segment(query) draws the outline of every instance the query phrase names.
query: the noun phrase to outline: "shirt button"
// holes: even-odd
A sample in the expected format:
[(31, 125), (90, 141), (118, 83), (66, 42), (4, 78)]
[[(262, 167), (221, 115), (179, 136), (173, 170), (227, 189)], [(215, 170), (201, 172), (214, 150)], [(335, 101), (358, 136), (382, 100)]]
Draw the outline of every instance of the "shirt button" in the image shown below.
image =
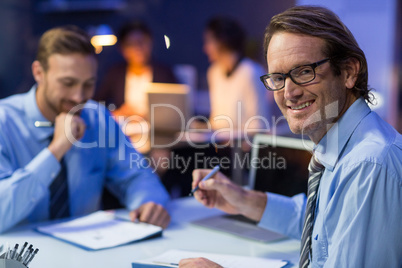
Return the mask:
[(56, 173), (51, 173), (51, 178), (55, 179), (54, 178), (56, 177)]

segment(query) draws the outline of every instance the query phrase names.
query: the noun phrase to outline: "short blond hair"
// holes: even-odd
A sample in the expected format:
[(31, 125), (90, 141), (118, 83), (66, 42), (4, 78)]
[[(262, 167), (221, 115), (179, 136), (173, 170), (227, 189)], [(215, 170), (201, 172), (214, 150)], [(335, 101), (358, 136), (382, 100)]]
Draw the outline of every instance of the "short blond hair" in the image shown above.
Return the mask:
[(48, 69), (48, 59), (51, 55), (55, 54), (59, 54), (66, 55), (74, 53), (79, 53), (85, 55), (95, 55), (95, 49), (91, 43), (89, 35), (81, 29), (75, 26), (64, 26), (62, 27), (53, 28), (47, 31), (41, 36), (38, 47), (36, 58), (41, 64), (45, 71)]

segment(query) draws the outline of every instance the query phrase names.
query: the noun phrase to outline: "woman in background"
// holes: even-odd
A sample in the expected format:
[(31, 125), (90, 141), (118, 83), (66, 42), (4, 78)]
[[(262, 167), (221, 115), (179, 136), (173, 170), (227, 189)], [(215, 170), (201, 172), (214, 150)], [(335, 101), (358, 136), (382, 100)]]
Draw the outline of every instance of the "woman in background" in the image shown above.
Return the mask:
[(261, 66), (244, 55), (245, 41), (245, 34), (243, 30), (237, 22), (228, 18), (213, 18), (207, 24), (204, 33), (204, 50), (211, 64), (207, 72), (207, 77), (209, 89), (211, 106), (210, 121), (214, 129), (227, 128), (243, 131), (245, 127), (250, 130), (257, 128), (267, 128), (262, 118), (264, 118), (270, 122), (270, 117), (267, 91), (261, 83), (259, 78), (265, 71)]
[(146, 92), (147, 85), (151, 82), (170, 83), (176, 83), (177, 80), (171, 69), (167, 66), (159, 63), (152, 60), (152, 51), (153, 41), (150, 29), (142, 22), (136, 21), (125, 24), (120, 30), (118, 34), (118, 39), (120, 51), (126, 62), (115, 65), (109, 70), (100, 85), (97, 93), (94, 98), (99, 101), (104, 101), (106, 105), (113, 104), (118, 109), (114, 111), (114, 115), (122, 115), (126, 116), (137, 115), (146, 119), (148, 115), (147, 99)]

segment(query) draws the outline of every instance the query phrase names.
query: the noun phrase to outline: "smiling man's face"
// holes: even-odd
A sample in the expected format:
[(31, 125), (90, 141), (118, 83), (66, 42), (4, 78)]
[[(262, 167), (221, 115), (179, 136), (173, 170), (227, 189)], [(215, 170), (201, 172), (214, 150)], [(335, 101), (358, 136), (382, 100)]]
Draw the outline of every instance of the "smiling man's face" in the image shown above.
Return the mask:
[[(276, 103), (287, 120), (291, 131), (298, 134), (303, 134), (308, 135), (316, 144), (323, 137), (328, 130), (328, 125), (335, 121), (348, 109), (355, 99), (351, 91), (347, 89), (346, 84), (347, 76), (345, 71), (342, 71), (340, 76), (335, 76), (330, 65), (332, 61), (328, 61), (314, 69), (316, 73), (316, 78), (312, 81), (306, 84), (300, 85), (295, 84), (291, 79), (287, 78), (283, 89), (274, 92), (274, 96)], [(319, 38), (306, 35), (296, 34), (284, 32), (279, 32), (274, 34), (269, 44), (267, 54), (267, 61), (269, 68), (269, 73), (288, 73), (291, 69), (302, 65), (309, 64), (320, 61), (327, 57), (323, 53), (325, 42)]]

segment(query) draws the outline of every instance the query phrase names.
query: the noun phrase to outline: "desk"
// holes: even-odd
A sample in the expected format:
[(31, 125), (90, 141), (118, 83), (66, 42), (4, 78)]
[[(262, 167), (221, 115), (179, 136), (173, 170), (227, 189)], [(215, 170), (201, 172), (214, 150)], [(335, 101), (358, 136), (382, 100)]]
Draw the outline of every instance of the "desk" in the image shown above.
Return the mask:
[(22, 244), (26, 241), (41, 249), (29, 267), (51, 268), (112, 267), (123, 267), (130, 268), (133, 261), (158, 255), (170, 249), (180, 249), (205, 252), (213, 252), (223, 254), (232, 254), (248, 256), (274, 258), (290, 260), (294, 265), (298, 263), (300, 241), (290, 239), (267, 244), (248, 240), (220, 232), (210, 230), (190, 224), (191, 221), (214, 215), (221, 214), (219, 210), (205, 208), (191, 197), (172, 200), (168, 207), (172, 220), (170, 225), (164, 232), (162, 237), (115, 248), (91, 252), (87, 251), (50, 237), (32, 231), (31, 226), (17, 227), (6, 233), (0, 235), (0, 244), (8, 242), (11, 246), (17, 243)]

